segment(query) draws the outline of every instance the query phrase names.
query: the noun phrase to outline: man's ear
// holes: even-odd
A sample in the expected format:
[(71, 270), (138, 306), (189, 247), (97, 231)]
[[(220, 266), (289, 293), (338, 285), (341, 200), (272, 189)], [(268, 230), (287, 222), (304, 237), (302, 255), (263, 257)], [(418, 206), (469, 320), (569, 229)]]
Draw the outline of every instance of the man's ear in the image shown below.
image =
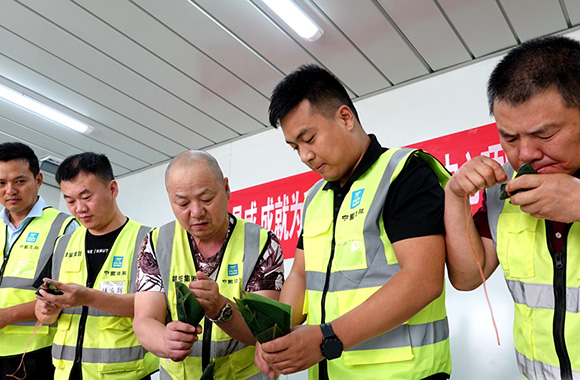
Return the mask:
[(109, 188), (114, 198), (116, 198), (118, 194), (118, 184), (115, 180), (111, 180), (111, 181), (109, 184)]
[(225, 189), (227, 198), (229, 201), (231, 197), (231, 190), (229, 185), (229, 181), (227, 177), (225, 177), (224, 180)]
[(40, 188), (43, 182), (43, 175), (40, 171), (36, 176), (35, 181), (38, 189)]
[(354, 128), (355, 124), (355, 117), (352, 111), (349, 107), (345, 105), (341, 105), (336, 112), (335, 115), (338, 119), (340, 119), (345, 126), (347, 130), (348, 131), (350, 131)]

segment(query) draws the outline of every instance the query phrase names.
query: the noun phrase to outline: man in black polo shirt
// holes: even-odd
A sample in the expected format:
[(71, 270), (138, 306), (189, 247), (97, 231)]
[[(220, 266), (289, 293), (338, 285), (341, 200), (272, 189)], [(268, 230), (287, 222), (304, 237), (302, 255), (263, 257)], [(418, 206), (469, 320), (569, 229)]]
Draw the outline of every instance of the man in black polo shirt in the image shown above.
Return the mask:
[(105, 155), (87, 152), (67, 157), (58, 168), (56, 177), (69, 210), (82, 225), (74, 233), (66, 235), (57, 241), (53, 256), (52, 273), (44, 280), (50, 280), (63, 295), (52, 295), (41, 289), (36, 306), (36, 316), (46, 324), (58, 322), (52, 350), (53, 362), (56, 368), (54, 378), (58, 380), (149, 379), (149, 374), (158, 369), (158, 360), (140, 345), (132, 329), (137, 254), (140, 243), (150, 229), (126, 217), (120, 210), (116, 202), (118, 189), (109, 160)]
[(448, 379), (451, 369), (447, 320), (443, 293), (445, 256), (443, 213), (443, 187), (449, 176), (445, 168), (430, 155), (416, 150), (382, 148), (374, 136), (366, 134), (359, 121), (356, 110), (345, 89), (331, 73), (314, 65), (304, 65), (289, 75), (275, 88), (270, 105), (270, 124), (276, 128), (280, 123), (286, 143), (296, 150), (301, 160), (324, 178), (309, 190), (303, 209), (303, 231), (297, 249), (292, 270), (282, 289), (280, 300), (293, 306), (292, 322), (297, 327), (288, 335), (262, 345), (256, 352), (256, 363), (268, 375), (293, 373), (308, 368), (310, 379)]

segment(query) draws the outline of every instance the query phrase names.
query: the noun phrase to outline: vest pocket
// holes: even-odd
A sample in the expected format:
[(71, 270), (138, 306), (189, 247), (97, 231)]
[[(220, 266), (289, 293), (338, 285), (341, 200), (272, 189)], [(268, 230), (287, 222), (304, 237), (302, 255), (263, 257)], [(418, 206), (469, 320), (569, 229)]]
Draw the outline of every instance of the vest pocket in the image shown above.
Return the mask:
[[(4, 334), (11, 335), (26, 335), (31, 336), (31, 329), (34, 327), (32, 326), (6, 325), (2, 330)], [(48, 335), (49, 331), (49, 325), (43, 325), (37, 330), (36, 335)]]
[[(144, 360), (145, 350), (139, 345), (132, 328), (132, 320), (128, 318), (116, 317), (100, 317), (98, 322), (99, 330), (99, 344), (100, 356), (98, 368), (100, 373), (112, 373), (122, 371), (132, 371), (144, 369)], [(135, 355), (138, 350), (139, 354)]]
[[(58, 320), (57, 325), (57, 329), (52, 348), (53, 364), (58, 369), (65, 369), (65, 361), (68, 359), (64, 356), (65, 352), (65, 347), (67, 340), (67, 336), (70, 330), (71, 322), (73, 315), (69, 314), (61, 314)], [(68, 360), (73, 360), (69, 358)]]
[[(326, 268), (325, 263), (327, 263), (329, 258), (330, 252), (329, 248), (332, 240), (332, 226), (333, 222), (331, 218), (323, 218), (309, 222), (303, 232), (303, 236), (305, 267), (307, 271), (312, 271), (325, 272)], [(313, 254), (307, 254), (307, 252), (313, 252)]]
[[(515, 304), (514, 323), (514, 345), (516, 350), (532, 360), (539, 358), (536, 352), (537, 346), (534, 335), (534, 319), (532, 316), (532, 310), (525, 305)], [(550, 343), (548, 345), (550, 346), (554, 343)]]
[(36, 250), (30, 250), (27, 257), (25, 258), (14, 260), (9, 260), (7, 266), (5, 270), (5, 276), (15, 277), (27, 279), (33, 279), (35, 275), (38, 261), (39, 259), (39, 252)]
[(534, 257), (533, 253), (535, 248), (535, 243), (537, 220), (521, 213), (515, 214), (501, 214), (498, 226), (498, 243), (497, 252), (502, 268), (506, 273), (506, 277), (513, 278), (529, 278), (535, 276), (534, 261)]

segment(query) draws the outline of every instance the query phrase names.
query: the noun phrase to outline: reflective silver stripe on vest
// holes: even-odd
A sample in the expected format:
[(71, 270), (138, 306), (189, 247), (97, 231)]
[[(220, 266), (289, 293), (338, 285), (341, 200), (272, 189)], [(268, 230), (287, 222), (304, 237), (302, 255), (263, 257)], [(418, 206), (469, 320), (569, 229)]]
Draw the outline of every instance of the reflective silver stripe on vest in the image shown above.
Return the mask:
[[(172, 378), (163, 366), (159, 366), (159, 379), (162, 380), (173, 380)], [(163, 358), (160, 360), (170, 360), (168, 359), (163, 359)]]
[(306, 225), (305, 224), (305, 220), (304, 219), (306, 214), (306, 210), (309, 205), (313, 199), (314, 197), (323, 186), (326, 182), (324, 179), (321, 179), (312, 186), (308, 192), (306, 197), (303, 203), (301, 218), (302, 218), (302, 226)]
[[(531, 308), (537, 308), (554, 310), (555, 306), (554, 301), (554, 293), (553, 286), (549, 284), (540, 284), (528, 283), (512, 280), (506, 280), (507, 285), (510, 292), (515, 303), (525, 305)], [(580, 313), (580, 308), (579, 304), (580, 298), (580, 288), (566, 287), (566, 311), (572, 313)]]
[[(260, 244), (260, 233), (261, 227), (253, 223), (245, 223), (244, 228), (244, 243), (243, 268), (242, 290), (245, 290), (248, 282), (257, 264), (258, 259), (261, 253)], [(252, 265), (245, 265), (250, 264)]]
[[(486, 190), (487, 213), (488, 223), (495, 248), (497, 249), (497, 228), (500, 215), (503, 209), (504, 205), (507, 200), (500, 200), (501, 192), (501, 184), (498, 184)], [(515, 171), (512, 167), (508, 162), (502, 166), (508, 178), (512, 178)]]
[[(225, 341), (211, 341), (210, 358), (213, 359), (220, 358), (229, 355), (242, 349), (248, 346), (242, 343), (232, 339)], [(190, 357), (202, 357), (202, 344), (203, 346), (202, 338), (194, 343), (191, 350)], [(219, 328), (217, 325), (212, 328)]]
[[(82, 359), (83, 363), (107, 364), (110, 363), (125, 363), (143, 359), (147, 351), (141, 346), (133, 346), (135, 347), (119, 348), (87, 348), (83, 347), (82, 352)], [(74, 346), (64, 346), (53, 344), (53, 352), (63, 353), (59, 356), (52, 355), (59, 360), (74, 361), (76, 349)]]
[[(555, 366), (551, 365), (535, 360), (531, 360), (516, 350), (516, 358), (520, 372), (529, 380), (561, 380), (560, 368)], [(572, 371), (572, 380), (580, 380), (580, 371)]]
[[(388, 264), (383, 243), (380, 237), (380, 220), (388, 191), (390, 187), (392, 177), (397, 166), (414, 149), (404, 148), (394, 152), (386, 167), (365, 219), (363, 232), (366, 250), (367, 268), (362, 269), (334, 272), (330, 275), (328, 292), (332, 292), (382, 286), (401, 269), (399, 264)], [(322, 291), (326, 280), (326, 273), (306, 271), (306, 282), (307, 290)], [(361, 278), (361, 282), (354, 282), (349, 278)], [(307, 204), (305, 203), (303, 214), (306, 214)], [(357, 274), (363, 274), (363, 277), (356, 277)]]
[(55, 279), (59, 278), (60, 271), (62, 262), (64, 258), (64, 254), (66, 253), (66, 249), (71, 238), (74, 232), (65, 235), (61, 237), (57, 244), (56, 248), (54, 251), (52, 266), (52, 278)]
[[(88, 310), (88, 316), (97, 317), (119, 317), (119, 315), (115, 314), (113, 314), (100, 310), (89, 307)], [(65, 308), (62, 310), (62, 314), (75, 315), (81, 315), (83, 306), (76, 306), (78, 307), (70, 308)]]
[(417, 347), (431, 345), (446, 340), (449, 335), (448, 317), (444, 319), (429, 323), (415, 325), (403, 324), (388, 332), (366, 341), (347, 350), (348, 351), (368, 350), (379, 349), (389, 349), (409, 346), (409, 340), (412, 347)]
[[(170, 283), (170, 269), (172, 254), (175, 231), (175, 227), (176, 221), (172, 221), (164, 225), (159, 228), (157, 243), (155, 250), (155, 255), (157, 259), (160, 272), (165, 290), (165, 295), (167, 300), (167, 290)], [(153, 242), (151, 242), (152, 248), (153, 246)], [(167, 303), (169, 305), (168, 300)]]
[[(49, 260), (51, 258), (54, 247), (54, 243), (58, 237), (63, 224), (70, 216), (63, 213), (59, 213), (52, 223), (43, 246), (40, 252), (35, 274), (33, 278), (38, 278)], [(30, 279), (24, 279), (22, 278), (5, 276), (2, 280), (2, 288), (13, 288), (27, 290), (31, 290), (30, 287), (31, 283)], [(26, 228), (21, 234), (21, 235), (25, 233)]]

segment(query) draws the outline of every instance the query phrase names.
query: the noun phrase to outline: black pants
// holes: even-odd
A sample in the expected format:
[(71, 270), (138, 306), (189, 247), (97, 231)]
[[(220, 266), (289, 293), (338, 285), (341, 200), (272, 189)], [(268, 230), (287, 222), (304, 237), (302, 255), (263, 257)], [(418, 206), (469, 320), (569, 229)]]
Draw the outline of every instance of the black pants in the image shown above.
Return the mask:
[[(52, 363), (51, 351), (52, 347), (50, 346), (45, 348), (30, 352), (27, 352), (24, 356), (24, 361), (21, 367), (22, 354), (5, 357), (0, 357), (0, 379), (6, 379), (8, 375), (13, 375), (22, 378), (26, 375), (26, 379), (39, 379), (54, 380), (54, 371), (55, 369)], [(15, 373), (15, 372), (20, 365), (20, 369)]]

